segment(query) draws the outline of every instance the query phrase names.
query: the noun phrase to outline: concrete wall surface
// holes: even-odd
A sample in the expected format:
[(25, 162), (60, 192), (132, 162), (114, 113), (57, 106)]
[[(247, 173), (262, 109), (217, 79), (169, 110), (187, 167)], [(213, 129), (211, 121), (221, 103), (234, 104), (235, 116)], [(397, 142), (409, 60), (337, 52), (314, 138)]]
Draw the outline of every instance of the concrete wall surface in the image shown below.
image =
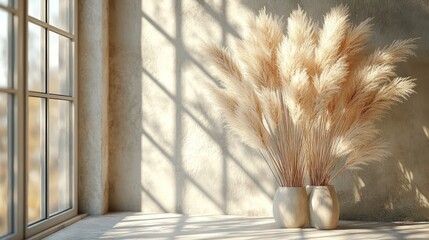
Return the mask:
[(108, 210), (108, 157), (109, 153), (108, 148), (109, 144), (108, 131), (108, 109), (109, 80), (108, 35), (109, 31), (108, 18), (109, 13), (108, 6), (108, 2), (101, 0), (95, 0), (91, 1), (78, 1), (79, 25), (78, 23), (79, 46), (78, 60), (79, 64), (78, 74), (79, 84), (78, 115), (79, 119), (78, 136), (78, 156), (79, 190), (78, 194), (79, 200), (79, 211), (91, 214), (105, 214)]
[(396, 39), (419, 37), (417, 55), (398, 67), (399, 75), (417, 77), (417, 92), (408, 101), (393, 108), (390, 115), (380, 124), (384, 135), (391, 141), (392, 157), (381, 163), (374, 163), (358, 171), (345, 173), (334, 182), (341, 200), (341, 219), (374, 220), (429, 220), (429, 18), (429, 1), (369, 1), (355, 0), (351, 1), (237, 0), (206, 0), (120, 1), (110, 0), (109, 8), (109, 211), (175, 212), (189, 214), (230, 214), (267, 216), (271, 215), (272, 198), (276, 189), (275, 181), (258, 152), (247, 147), (225, 130), (220, 118), (210, 106), (203, 84), (217, 79), (210, 73), (206, 56), (199, 49), (201, 39), (210, 39), (228, 47), (234, 37), (240, 37), (248, 15), (256, 13), (265, 6), (268, 12), (287, 17), (298, 4), (311, 16), (319, 22), (330, 8), (342, 3), (350, 7), (350, 22), (357, 24), (369, 17), (373, 17), (374, 33), (370, 44), (371, 48), (382, 47)]

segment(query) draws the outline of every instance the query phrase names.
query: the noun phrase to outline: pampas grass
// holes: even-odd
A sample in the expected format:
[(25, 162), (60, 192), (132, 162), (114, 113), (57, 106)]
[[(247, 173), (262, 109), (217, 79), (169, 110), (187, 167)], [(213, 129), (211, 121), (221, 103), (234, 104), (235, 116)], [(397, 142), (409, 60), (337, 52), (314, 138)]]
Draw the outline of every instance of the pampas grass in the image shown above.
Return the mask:
[(204, 49), (213, 64), (213, 69), (221, 82), (221, 87), (214, 85), (209, 86), (213, 102), (222, 113), (230, 130), (240, 136), (243, 142), (254, 148), (258, 149), (270, 168), (279, 186), (295, 187), (304, 185), (307, 176), (311, 185), (329, 185), (333, 179), (347, 169), (355, 169), (369, 162), (381, 160), (389, 156), (385, 141), (381, 137), (376, 124), (396, 102), (401, 102), (409, 97), (415, 86), (414, 79), (407, 77), (398, 77), (395, 73), (396, 64), (407, 60), (415, 48), (414, 40), (399, 40), (384, 48), (379, 48), (369, 55), (366, 50), (366, 45), (371, 35), (371, 24), (369, 19), (355, 26), (348, 21), (348, 8), (339, 5), (325, 15), (323, 24), (320, 28), (301, 8), (293, 11), (287, 21), (286, 34), (283, 33), (284, 24), (281, 19), (266, 13), (265, 9), (261, 10), (258, 16), (249, 19), (247, 29), (242, 39), (236, 39), (232, 52), (215, 44), (206, 44)]

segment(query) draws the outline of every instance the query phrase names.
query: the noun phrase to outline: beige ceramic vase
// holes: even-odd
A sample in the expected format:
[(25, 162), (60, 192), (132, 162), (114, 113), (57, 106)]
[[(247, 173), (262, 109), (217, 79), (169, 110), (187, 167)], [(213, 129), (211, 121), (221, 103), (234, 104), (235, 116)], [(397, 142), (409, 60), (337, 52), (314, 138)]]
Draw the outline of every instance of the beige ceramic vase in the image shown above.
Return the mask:
[(310, 225), (318, 229), (335, 229), (339, 221), (339, 217), (340, 211), (338, 198), (334, 186), (330, 185), (331, 186), (309, 186), (306, 188), (309, 194), (309, 200), (308, 198), (309, 207), (309, 211)]
[(304, 226), (308, 221), (308, 200), (305, 188), (303, 187), (279, 187), (276, 192), (273, 201), (273, 215), (276, 222), (279, 227), (288, 228), (299, 228)]

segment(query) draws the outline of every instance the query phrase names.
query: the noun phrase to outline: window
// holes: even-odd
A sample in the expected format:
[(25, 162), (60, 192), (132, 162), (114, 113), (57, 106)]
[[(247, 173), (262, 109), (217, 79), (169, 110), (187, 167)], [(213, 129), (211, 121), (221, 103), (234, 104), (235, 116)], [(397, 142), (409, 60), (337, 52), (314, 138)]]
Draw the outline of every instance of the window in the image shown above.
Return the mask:
[(4, 0), (0, 0), (0, 28), (0, 120), (0, 237), (13, 234), (14, 228), (13, 218), (16, 213), (15, 209), (14, 200), (16, 197), (16, 190), (14, 170), (16, 162), (16, 137), (17, 133), (16, 128), (16, 107), (15, 103), (17, 98), (17, 74), (16, 69), (17, 65), (16, 60), (18, 39), (17, 38), (17, 11), (16, 6), (13, 1)]
[(76, 112), (77, 99), (76, 92), (77, 87), (76, 70), (76, 0), (0, 0), (0, 63), (0, 238), (5, 236), (15, 238), (29, 237), (57, 224), (77, 214), (76, 173)]

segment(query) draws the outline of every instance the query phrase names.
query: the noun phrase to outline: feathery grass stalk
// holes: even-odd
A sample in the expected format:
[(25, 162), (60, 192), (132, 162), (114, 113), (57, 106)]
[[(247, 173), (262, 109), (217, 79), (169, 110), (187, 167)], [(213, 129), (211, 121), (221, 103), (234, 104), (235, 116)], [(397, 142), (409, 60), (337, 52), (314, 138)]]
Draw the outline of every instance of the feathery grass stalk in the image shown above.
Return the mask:
[[(204, 51), (214, 64), (214, 70), (221, 81), (221, 89), (211, 84), (210, 89), (213, 102), (223, 114), (230, 129), (241, 137), (246, 144), (259, 150), (279, 185), (284, 186), (304, 186), (307, 174), (310, 185), (327, 185), (344, 170), (357, 168), (364, 164), (386, 158), (389, 154), (385, 141), (381, 137), (376, 125), (377, 121), (385, 116), (394, 103), (407, 99), (414, 91), (415, 79), (395, 76), (395, 67), (397, 63), (406, 61), (416, 47), (414, 39), (394, 41), (391, 45), (368, 54), (365, 48), (371, 34), (370, 18), (355, 26), (348, 21), (348, 8), (339, 5), (326, 14), (321, 28), (300, 8), (292, 12), (287, 21), (287, 32), (283, 34), (283, 22), (262, 10), (257, 17), (250, 18), (244, 37), (236, 40), (236, 46), (231, 52), (214, 44), (207, 44)], [(343, 167), (337, 167), (344, 161)]]

